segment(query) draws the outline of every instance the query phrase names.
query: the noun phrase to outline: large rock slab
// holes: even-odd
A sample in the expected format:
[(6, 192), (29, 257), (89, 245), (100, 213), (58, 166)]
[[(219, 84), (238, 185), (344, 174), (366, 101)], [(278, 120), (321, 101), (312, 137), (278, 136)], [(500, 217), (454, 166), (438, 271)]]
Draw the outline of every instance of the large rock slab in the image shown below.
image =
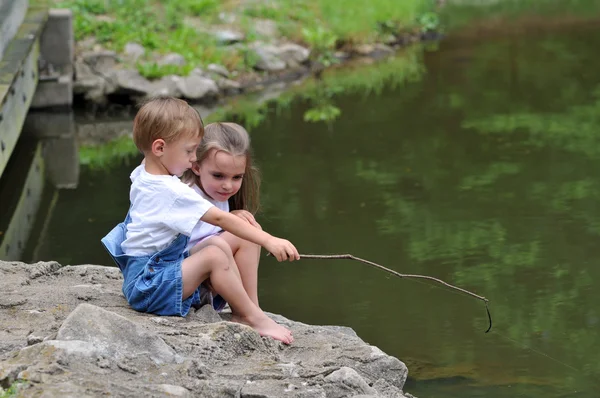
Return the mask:
[(407, 376), (406, 366), (399, 360), (364, 342), (349, 328), (337, 326), (314, 326), (292, 321), (279, 315), (268, 314), (274, 319), (292, 329), (296, 341), (289, 347), (271, 339), (262, 337), (250, 327), (228, 321), (228, 314), (217, 314), (207, 305), (185, 317), (161, 317), (131, 311), (121, 292), (122, 277), (118, 269), (91, 265), (63, 266), (55, 262), (31, 264), (0, 261), (0, 385), (3, 389), (14, 384), (24, 396), (62, 397), (71, 396), (162, 397), (166, 396), (243, 397), (404, 397), (402, 390)]

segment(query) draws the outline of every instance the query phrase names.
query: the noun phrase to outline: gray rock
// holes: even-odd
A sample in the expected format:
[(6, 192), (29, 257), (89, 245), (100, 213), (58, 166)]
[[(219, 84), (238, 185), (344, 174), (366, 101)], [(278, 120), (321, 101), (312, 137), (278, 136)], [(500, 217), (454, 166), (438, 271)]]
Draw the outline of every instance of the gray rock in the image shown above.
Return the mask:
[(228, 78), (229, 76), (229, 72), (224, 66), (216, 64), (209, 64), (207, 67), (207, 71), (215, 73), (223, 77)]
[(348, 367), (343, 367), (335, 371), (325, 378), (326, 383), (327, 381), (331, 385), (326, 385), (327, 397), (330, 398), (344, 397), (351, 396), (356, 394), (375, 395), (377, 394), (376, 390), (369, 386), (365, 380), (353, 369)]
[(140, 74), (137, 70), (131, 69), (125, 69), (123, 70), (115, 70), (112, 74), (112, 79), (117, 87), (114, 91), (124, 94), (137, 95), (141, 95), (141, 96), (149, 94), (153, 89), (152, 83), (142, 76)]
[(124, 48), (124, 54), (127, 59), (133, 62), (137, 61), (140, 57), (144, 56), (145, 52), (145, 48), (141, 45), (137, 43), (131, 42), (127, 42)]
[(235, 94), (240, 92), (241, 90), (241, 84), (235, 81), (223, 78), (220, 78), (216, 80), (216, 83), (219, 89), (224, 92), (228, 94)]
[(278, 46), (257, 42), (252, 47), (258, 59), (258, 61), (255, 66), (258, 69), (268, 71), (278, 71), (286, 68), (294, 68), (308, 61), (310, 54), (310, 50), (294, 43), (288, 43)]
[[(401, 389), (397, 387), (392, 385), (383, 378), (376, 381), (372, 386), (377, 392), (381, 396), (389, 398), (400, 398), (404, 396)], [(408, 398), (408, 395), (405, 396)]]
[(75, 59), (75, 73), (76, 79), (73, 85), (73, 94), (83, 94), (86, 99), (91, 101), (100, 103), (105, 101), (105, 90), (108, 78), (100, 73), (94, 73), (88, 64), (81, 59)]
[(217, 97), (219, 93), (219, 89), (216, 83), (212, 80), (208, 78), (196, 75), (192, 75), (179, 79), (176, 83), (179, 90), (186, 99), (197, 100), (208, 98), (213, 98)]
[(186, 62), (185, 58), (181, 55), (177, 53), (170, 53), (158, 60), (158, 65), (164, 66), (165, 65), (171, 65), (182, 66), (186, 64)]
[(120, 360), (124, 357), (131, 358), (141, 355), (146, 355), (159, 365), (165, 363), (173, 363), (179, 360), (171, 348), (161, 339), (156, 334), (147, 332), (143, 328), (124, 317), (96, 306), (84, 303), (79, 305), (66, 319), (57, 333), (56, 340), (79, 341), (86, 342), (100, 349), (104, 357)]
[(192, 311), (192, 313), (190, 316), (191, 319), (202, 323), (209, 323), (222, 322), (223, 320), (211, 305), (203, 305), (200, 309), (196, 311)]
[(151, 83), (151, 88), (148, 94), (149, 97), (156, 96), (164, 96), (181, 97), (182, 93), (178, 85), (182, 78), (182, 77), (175, 75), (167, 75), (169, 76), (164, 76), (160, 79)]
[[(272, 314), (267, 315), (288, 326), (294, 333), (295, 340), (291, 347), (261, 335), (246, 325), (224, 321), (208, 306), (185, 317), (163, 317), (135, 312), (129, 306), (121, 293), (122, 277), (117, 268), (88, 265), (63, 267), (56, 263), (39, 263), (34, 266), (16, 262), (8, 263), (0, 261), (0, 303), (12, 303), (14, 297), (26, 298), (22, 305), (0, 307), (0, 384), (4, 387), (22, 379), (30, 382), (21, 384), (20, 396), (66, 397), (127, 396), (160, 397), (164, 396), (241, 397), (336, 397), (362, 395), (378, 397), (404, 397), (401, 390), (408, 371), (402, 362), (365, 343), (350, 328), (306, 325)], [(81, 302), (77, 297), (83, 292), (96, 306)]]
[(257, 59), (255, 66), (256, 69), (267, 71), (280, 71), (286, 69), (286, 62), (279, 58), (279, 53), (278, 48), (272, 45), (259, 43), (255, 43), (255, 44), (252, 48)]
[(193, 75), (205, 77), (209, 77), (209, 74), (204, 71), (203, 69), (196, 67), (191, 71), (189, 75)]
[(286, 64), (288, 68), (296, 67), (308, 61), (310, 54), (310, 50), (297, 44), (293, 43), (289, 43), (281, 45), (277, 50), (279, 58), (283, 60)]
[(102, 51), (97, 51), (82, 53), (81, 58), (94, 72), (99, 73), (106, 74), (113, 70), (117, 63), (117, 54), (113, 51), (104, 50)]
[(216, 39), (218, 43), (226, 45), (237, 43), (245, 40), (245, 35), (241, 32), (230, 29), (216, 29), (211, 32)]

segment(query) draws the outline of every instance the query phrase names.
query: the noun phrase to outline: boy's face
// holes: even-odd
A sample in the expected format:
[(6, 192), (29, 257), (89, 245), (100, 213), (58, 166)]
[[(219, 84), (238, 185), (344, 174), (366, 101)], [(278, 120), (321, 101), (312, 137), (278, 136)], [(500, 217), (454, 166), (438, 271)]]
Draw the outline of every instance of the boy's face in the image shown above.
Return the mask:
[(163, 165), (171, 175), (179, 177), (187, 170), (191, 168), (193, 163), (196, 161), (196, 151), (201, 141), (201, 137), (187, 137), (169, 143), (165, 143), (160, 158)]

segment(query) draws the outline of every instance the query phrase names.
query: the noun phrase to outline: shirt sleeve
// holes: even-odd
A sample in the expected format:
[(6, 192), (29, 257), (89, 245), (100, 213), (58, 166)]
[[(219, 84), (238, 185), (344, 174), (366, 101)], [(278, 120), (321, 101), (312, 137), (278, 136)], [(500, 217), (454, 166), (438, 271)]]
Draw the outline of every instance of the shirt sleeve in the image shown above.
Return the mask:
[(165, 222), (166, 225), (179, 233), (190, 236), (194, 227), (205, 213), (214, 205), (210, 202), (199, 195), (190, 187), (180, 182), (181, 186), (177, 191), (177, 195), (167, 215)]

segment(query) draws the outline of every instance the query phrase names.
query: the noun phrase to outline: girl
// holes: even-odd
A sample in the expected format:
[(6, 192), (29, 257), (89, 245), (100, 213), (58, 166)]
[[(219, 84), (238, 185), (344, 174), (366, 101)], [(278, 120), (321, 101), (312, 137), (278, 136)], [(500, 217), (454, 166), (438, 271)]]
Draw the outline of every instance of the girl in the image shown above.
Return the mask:
[[(249, 135), (243, 127), (234, 123), (213, 123), (205, 126), (205, 134), (197, 150), (197, 160), (183, 176), (182, 180), (190, 185), (197, 193), (220, 209), (235, 214), (256, 228), (261, 229), (254, 216), (259, 206), (259, 189), (260, 181), (257, 168), (253, 166)], [(224, 231), (219, 227), (200, 221), (193, 229), (188, 246), (191, 255), (209, 245), (215, 245), (226, 251), (230, 251), (235, 261), (231, 268), (237, 269), (243, 285), (252, 302), (258, 306), (257, 283), (258, 266), (260, 255), (260, 246)], [(224, 304), (218, 296), (215, 299), (215, 308), (220, 309)]]

